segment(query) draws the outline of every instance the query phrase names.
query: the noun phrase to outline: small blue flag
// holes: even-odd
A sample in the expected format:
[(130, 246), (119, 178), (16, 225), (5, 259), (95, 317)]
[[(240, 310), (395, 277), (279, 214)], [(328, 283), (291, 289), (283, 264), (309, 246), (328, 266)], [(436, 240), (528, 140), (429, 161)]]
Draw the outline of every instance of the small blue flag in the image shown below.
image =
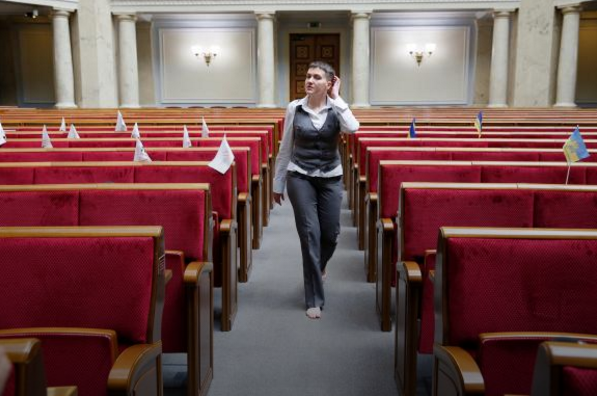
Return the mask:
[(579, 130), (579, 127), (577, 126), (571, 135), (564, 144), (563, 149), (565, 155), (568, 163), (576, 162), (585, 158), (589, 157), (590, 154), (588, 152), (586, 146), (582, 137)]
[(416, 138), (416, 118), (413, 118), (409, 130), (408, 138)]
[(483, 117), (483, 113), (484, 112), (480, 111), (477, 116), (474, 123), (476, 129), (478, 133), (478, 137), (481, 138), (482, 136), (482, 131)]

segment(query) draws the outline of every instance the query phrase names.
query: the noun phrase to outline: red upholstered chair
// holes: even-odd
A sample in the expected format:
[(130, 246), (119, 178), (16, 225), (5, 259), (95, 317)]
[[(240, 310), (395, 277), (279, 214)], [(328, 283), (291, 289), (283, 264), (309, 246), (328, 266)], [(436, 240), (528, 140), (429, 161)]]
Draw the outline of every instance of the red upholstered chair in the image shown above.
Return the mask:
[(574, 186), (570, 186), (563, 191), (553, 190), (539, 190), (535, 191), (535, 215), (534, 226), (548, 228), (597, 228), (597, 195), (595, 190), (595, 186), (577, 187), (579, 191), (574, 191)]
[(405, 182), (480, 182), (481, 168), (472, 166), (468, 163), (452, 161), (381, 161), (379, 166), (378, 197), (379, 212), (377, 218), (377, 248), (375, 253), (377, 255), (376, 307), (381, 319), (381, 325), (382, 331), (391, 331), (392, 327), (390, 314), (391, 302), (391, 291), (392, 285), (395, 281), (395, 270), (397, 258), (396, 227), (394, 220), (399, 206), (399, 193), (401, 184)]
[(94, 184), (90, 185), (56, 185), (0, 186), (0, 204), (4, 208), (0, 213), (0, 226), (67, 225), (162, 225), (167, 236), (166, 267), (173, 275), (167, 285), (162, 325), (162, 340), (164, 353), (187, 353), (190, 394), (200, 394), (208, 389), (213, 373), (213, 310), (211, 262), (211, 242), (212, 238), (211, 205), (209, 186), (205, 184)]
[(575, 337), (593, 333), (597, 325), (597, 312), (595, 306), (597, 275), (594, 258), (597, 253), (597, 230), (487, 228), (444, 228), (440, 230), (434, 283), (435, 289), (435, 343), (434, 348), (433, 395), (477, 395), (530, 394), (532, 368), (539, 340), (559, 337), (564, 333), (571, 333)]
[(0, 339), (0, 348), (2, 348), (12, 365), (12, 369), (7, 382), (4, 387), (4, 391), (0, 390), (1, 396), (44, 396), (48, 395), (57, 396), (77, 396), (77, 388), (74, 386), (47, 388), (47, 386), (43, 356), (41, 348), (41, 343), (39, 339), (30, 338)]
[(9, 298), (0, 300), (0, 333), (3, 338), (34, 337), (42, 340), (42, 347), (46, 361), (46, 374), (49, 386), (76, 385), (82, 395), (131, 394), (162, 395), (160, 334), (164, 292), (164, 253), (163, 230), (158, 227), (3, 227), (0, 230), (0, 249), (3, 253), (0, 287)]
[[(210, 183), (213, 208), (220, 220), (215, 226), (214, 235), (214, 276), (216, 286), (221, 286), (223, 295), (222, 302), (222, 330), (229, 331), (232, 327), (238, 306), (237, 293), (238, 264), (237, 255), (237, 193), (235, 164), (223, 175), (208, 166), (207, 162), (161, 162), (155, 161), (150, 163), (130, 162), (94, 162), (50, 163), (0, 163), (0, 171), (27, 169), (29, 176), (33, 175), (33, 180), (22, 184), (37, 184), (102, 183)], [(12, 181), (8, 184), (17, 184), (18, 180)]]
[[(235, 160), (237, 175), (237, 184), (238, 192), (237, 203), (238, 225), (238, 243), (240, 250), (239, 282), (247, 282), (252, 268), (252, 238), (253, 226), (252, 222), (253, 216), (253, 204), (251, 190), (251, 173), (250, 148), (246, 147), (233, 147), (232, 150), (235, 156)], [(216, 148), (202, 148), (186, 149), (166, 152), (168, 161), (211, 161), (214, 157), (216, 153)]]
[(152, 162), (152, 163), (135, 165), (135, 183), (209, 183), (211, 192), (213, 209), (218, 219), (214, 227), (214, 243), (213, 256), (215, 285), (222, 288), (222, 314), (221, 327), (223, 331), (231, 331), (238, 307), (237, 281), (238, 275), (237, 242), (237, 193), (235, 164), (223, 175), (208, 166), (207, 162)]
[(397, 222), (398, 258), (402, 265), (398, 265), (396, 339), (397, 356), (402, 357), (396, 368), (397, 382), (405, 394), (414, 394), (416, 385), (416, 375), (408, 375), (410, 367), (416, 367), (416, 352), (430, 354), (433, 350), (433, 284), (429, 279), (429, 272), (435, 269), (435, 254), (427, 251), (437, 246), (437, 232), (441, 226), (466, 226), (531, 227), (533, 223), (533, 190), (517, 190), (515, 184), (443, 183), (403, 183), (400, 192), (400, 208)]
[(552, 342), (542, 343), (538, 351), (534, 370), (531, 396), (592, 396), (597, 394), (597, 345), (582, 344), (567, 342)]

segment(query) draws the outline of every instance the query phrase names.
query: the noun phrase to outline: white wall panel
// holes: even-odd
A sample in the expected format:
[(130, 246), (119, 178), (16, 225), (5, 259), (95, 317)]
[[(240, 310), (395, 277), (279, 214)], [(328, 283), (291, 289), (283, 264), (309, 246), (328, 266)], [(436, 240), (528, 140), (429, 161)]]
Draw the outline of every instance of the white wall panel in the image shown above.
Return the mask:
[[(371, 104), (375, 105), (394, 104), (467, 104), (470, 80), (470, 62), (469, 58), (470, 36), (470, 28), (466, 26), (422, 27), (414, 26), (412, 27), (385, 27), (372, 29), (372, 65)], [(423, 47), (428, 43), (434, 43), (438, 46), (431, 57), (425, 57), (419, 67), (415, 61), (408, 53), (407, 47), (411, 42)]]
[[(160, 58), (161, 102), (165, 104), (170, 103), (255, 103), (255, 48), (254, 29), (198, 28), (164, 28), (159, 30)], [(210, 66), (207, 66), (202, 56), (196, 57), (190, 49), (194, 46), (200, 46), (206, 48), (213, 46), (219, 46), (220, 50), (216, 57), (212, 59)]]

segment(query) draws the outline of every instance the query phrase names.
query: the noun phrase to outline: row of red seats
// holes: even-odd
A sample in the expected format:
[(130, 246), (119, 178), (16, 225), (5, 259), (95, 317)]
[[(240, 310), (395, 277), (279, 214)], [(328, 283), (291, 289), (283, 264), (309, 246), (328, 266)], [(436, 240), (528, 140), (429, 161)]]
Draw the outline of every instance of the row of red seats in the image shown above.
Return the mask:
[(416, 378), (407, 376), (408, 367), (416, 367), (417, 353), (428, 354), (432, 352), (434, 336), (433, 297), (433, 284), (428, 275), (435, 270), (435, 250), (438, 231), (442, 226), (551, 228), (597, 229), (597, 186), (563, 186), (528, 184), (428, 183), (403, 183), (400, 190), (400, 206), (396, 231), (399, 280), (396, 291), (396, 335), (401, 334), (396, 339), (397, 356), (403, 356), (397, 368), (397, 377), (402, 385), (404, 394), (412, 394)]

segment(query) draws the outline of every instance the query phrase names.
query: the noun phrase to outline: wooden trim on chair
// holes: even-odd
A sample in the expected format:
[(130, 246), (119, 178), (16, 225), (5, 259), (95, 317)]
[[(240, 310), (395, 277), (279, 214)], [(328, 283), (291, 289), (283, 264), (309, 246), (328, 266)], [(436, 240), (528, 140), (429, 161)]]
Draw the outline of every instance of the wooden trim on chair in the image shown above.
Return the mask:
[(421, 271), (417, 263), (408, 261), (398, 263), (397, 274), (398, 278), (396, 294), (396, 321), (395, 344), (395, 377), (399, 390), (399, 394), (409, 396), (416, 394), (417, 369), (418, 325), (418, 317), (421, 291), (423, 279)]
[(237, 224), (235, 220), (231, 219), (223, 219), (220, 224), (220, 232), (222, 243), (222, 310), (221, 327), (222, 331), (230, 331), (236, 315), (238, 306), (237, 281), (238, 270), (237, 267)]
[(391, 292), (392, 270), (392, 264), (391, 260), (392, 254), (392, 241), (395, 236), (395, 230), (394, 225), (391, 219), (383, 218), (378, 221), (377, 227), (378, 237), (378, 245), (381, 244), (378, 248), (378, 255), (381, 254), (381, 259), (379, 256), (377, 264), (378, 268), (376, 287), (376, 301), (377, 311), (380, 316), (381, 326), (382, 331), (391, 331), (392, 327), (391, 318)]
[(472, 356), (460, 347), (446, 346), (435, 344), (434, 349), (433, 382), (433, 390), (432, 395), (436, 396), (444, 394), (451, 395), (481, 395), (485, 393), (485, 388), (483, 378), (479, 368)]
[[(213, 332), (214, 328), (213, 309), (213, 264), (208, 262), (192, 262), (187, 267), (184, 274), (184, 282), (186, 286), (187, 314), (188, 375), (187, 384), (187, 394), (203, 396), (207, 394), (213, 377)], [(190, 359), (192, 354), (197, 359)], [(207, 345), (209, 350), (204, 350)]]

